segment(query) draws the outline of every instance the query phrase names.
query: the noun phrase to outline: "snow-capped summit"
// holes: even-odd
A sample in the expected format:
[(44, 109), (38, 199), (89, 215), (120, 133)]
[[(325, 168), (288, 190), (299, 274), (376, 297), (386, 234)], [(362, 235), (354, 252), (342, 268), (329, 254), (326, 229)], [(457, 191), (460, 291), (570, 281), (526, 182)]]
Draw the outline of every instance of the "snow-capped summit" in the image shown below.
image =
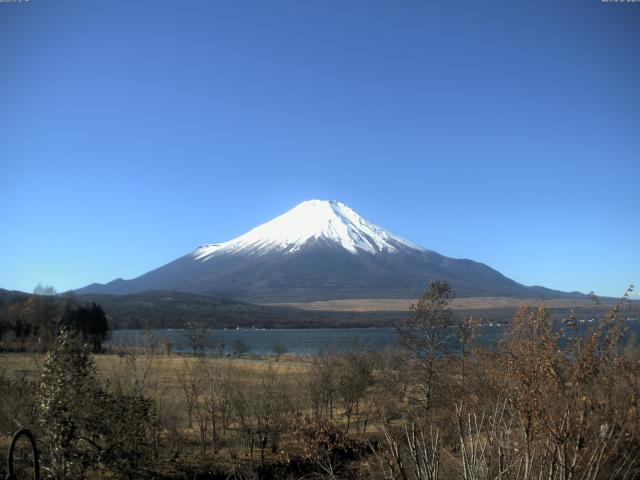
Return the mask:
[(299, 204), (287, 212), (266, 223), (254, 228), (247, 233), (224, 243), (205, 245), (193, 251), (194, 258), (205, 261), (217, 254), (243, 252), (248, 253), (265, 254), (272, 251), (291, 253), (299, 251), (303, 246), (322, 240), (336, 244), (353, 254), (364, 252), (368, 253), (395, 252), (400, 248), (422, 249), (417, 246), (368, 221), (342, 202), (319, 200), (308, 200)]

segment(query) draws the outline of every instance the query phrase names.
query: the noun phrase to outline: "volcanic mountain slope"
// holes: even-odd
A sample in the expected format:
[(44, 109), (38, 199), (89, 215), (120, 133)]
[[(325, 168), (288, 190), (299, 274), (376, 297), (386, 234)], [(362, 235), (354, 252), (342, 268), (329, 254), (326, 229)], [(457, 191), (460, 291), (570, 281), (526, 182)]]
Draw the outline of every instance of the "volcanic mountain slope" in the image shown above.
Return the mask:
[(335, 201), (310, 200), (303, 202), (284, 214), (232, 240), (222, 243), (205, 245), (161, 267), (130, 280), (118, 279), (106, 284), (93, 284), (81, 289), (77, 293), (128, 294), (151, 290), (168, 290), (227, 297), (255, 302), (285, 302), (356, 298), (416, 298), (431, 278), (450, 281), (458, 296), (492, 296), (553, 297), (571, 295), (539, 287), (526, 287), (510, 279), (486, 265), (471, 260), (449, 258), (409, 242), (366, 220), (345, 204)]

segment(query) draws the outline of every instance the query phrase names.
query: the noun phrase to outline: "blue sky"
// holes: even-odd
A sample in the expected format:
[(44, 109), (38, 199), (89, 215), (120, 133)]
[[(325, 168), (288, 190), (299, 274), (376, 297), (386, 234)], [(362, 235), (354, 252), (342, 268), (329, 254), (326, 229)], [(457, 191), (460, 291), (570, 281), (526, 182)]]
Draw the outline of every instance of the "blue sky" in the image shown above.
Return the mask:
[(20, 3), (0, 3), (0, 287), (30, 291), (39, 282), (64, 290), (119, 277), (131, 278), (184, 254), (203, 243), (228, 240), (310, 198), (339, 199), (369, 219), (406, 238), (446, 255), (476, 259), (523, 283), (616, 296), (640, 278), (640, 4), (574, 0), (428, 2), (424, 1), (117, 1), (32, 0)]

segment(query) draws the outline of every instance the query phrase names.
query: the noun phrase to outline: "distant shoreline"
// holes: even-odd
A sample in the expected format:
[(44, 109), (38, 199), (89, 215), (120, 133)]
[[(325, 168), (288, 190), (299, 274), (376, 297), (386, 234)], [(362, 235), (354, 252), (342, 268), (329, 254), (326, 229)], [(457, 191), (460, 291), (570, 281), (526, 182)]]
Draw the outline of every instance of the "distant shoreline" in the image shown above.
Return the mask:
[[(357, 298), (353, 299), (324, 300), (308, 302), (261, 303), (262, 305), (295, 308), (303, 310), (320, 311), (353, 312), (406, 312), (416, 300), (400, 298)], [(548, 299), (517, 297), (462, 297), (453, 299), (450, 303), (451, 308), (455, 310), (507, 308), (518, 308), (523, 305), (537, 306), (544, 305), (549, 308), (595, 307), (594, 301), (589, 298), (558, 298)], [(617, 299), (601, 299), (601, 307), (612, 306), (616, 303)]]

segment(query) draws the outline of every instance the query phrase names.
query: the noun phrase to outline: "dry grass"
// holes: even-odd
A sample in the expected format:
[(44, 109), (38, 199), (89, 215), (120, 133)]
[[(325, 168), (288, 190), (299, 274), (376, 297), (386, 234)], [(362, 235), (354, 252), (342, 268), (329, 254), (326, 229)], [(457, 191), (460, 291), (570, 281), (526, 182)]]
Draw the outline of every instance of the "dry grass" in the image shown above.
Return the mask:
[[(279, 303), (270, 305), (284, 306), (317, 311), (346, 311), (362, 312), (385, 311), (390, 312), (407, 311), (416, 299), (396, 299), (366, 298), (364, 299), (347, 299), (307, 302), (308, 303)], [(535, 306), (543, 303), (548, 308), (593, 307), (593, 302), (590, 298), (580, 299), (573, 298), (567, 299), (547, 299), (516, 297), (468, 297), (464, 298), (456, 298), (450, 301), (449, 306), (454, 309), (480, 309), (503, 308), (518, 308), (524, 304)], [(614, 301), (609, 302), (603, 301), (603, 305), (613, 305)]]
[[(284, 355), (278, 360), (274, 357), (220, 358), (206, 357), (206, 361), (212, 368), (221, 367), (231, 367), (242, 378), (253, 379), (270, 370), (274, 370), (280, 375), (292, 380), (304, 374), (309, 370), (311, 359), (304, 357), (299, 357), (292, 355)], [(194, 364), (203, 358), (187, 355), (177, 355), (173, 354), (169, 356), (157, 354), (150, 357), (141, 354), (135, 358), (136, 371), (143, 371), (149, 361), (155, 389), (161, 391), (163, 395), (181, 395), (179, 377), (186, 364)], [(43, 353), (2, 353), (0, 357), (0, 371), (11, 378), (26, 378), (33, 381), (38, 380), (45, 357)], [(105, 380), (113, 380), (115, 376), (129, 377), (134, 374), (131, 360), (116, 354), (103, 354), (94, 356), (99, 377)]]

